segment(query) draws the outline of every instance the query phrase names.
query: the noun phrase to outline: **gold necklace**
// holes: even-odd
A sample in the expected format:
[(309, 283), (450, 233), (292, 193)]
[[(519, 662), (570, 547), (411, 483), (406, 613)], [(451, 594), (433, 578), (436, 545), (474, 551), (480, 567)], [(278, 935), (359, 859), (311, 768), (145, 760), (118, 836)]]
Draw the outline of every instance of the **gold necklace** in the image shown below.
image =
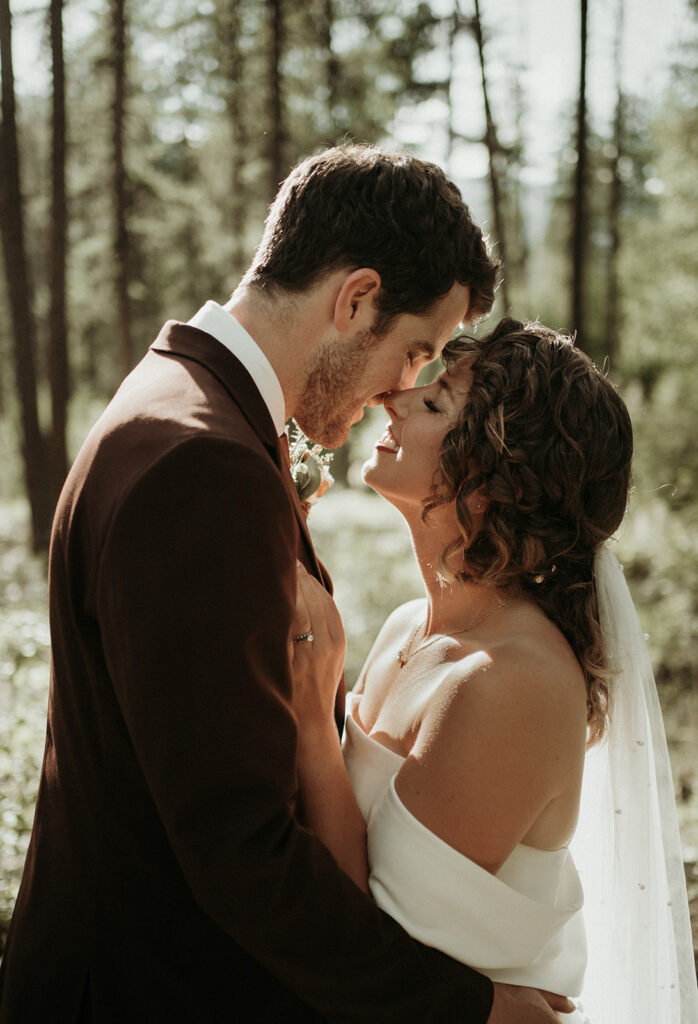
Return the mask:
[(516, 597), (502, 603), (484, 613), (466, 628), (447, 634), (436, 634), (428, 639), (422, 641), (413, 651), (411, 648), (421, 624), (417, 625), (411, 633), (405, 646), (398, 651), (397, 660), (401, 669), (405, 666), (412, 657), (432, 644), (443, 639), (447, 636), (452, 637), (464, 634), (471, 631), (493, 614), (516, 602), (520, 598)]

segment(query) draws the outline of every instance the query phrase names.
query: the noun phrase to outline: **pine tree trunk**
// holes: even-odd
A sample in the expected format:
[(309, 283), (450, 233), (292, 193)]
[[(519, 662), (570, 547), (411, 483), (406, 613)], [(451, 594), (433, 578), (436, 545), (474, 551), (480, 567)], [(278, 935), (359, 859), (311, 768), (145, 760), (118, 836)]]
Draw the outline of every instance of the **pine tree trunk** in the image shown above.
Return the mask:
[(0, 225), (13, 338), (13, 349), (16, 383), (19, 401), (21, 445), (26, 493), (30, 504), (32, 546), (37, 552), (48, 546), (52, 511), (46, 461), (46, 444), (39, 425), (35, 358), (36, 330), (32, 307), (32, 289), (25, 244), (19, 151), (16, 121), (14, 79), (12, 57), (12, 30), (9, 0), (0, 0), (0, 43), (2, 123), (0, 127)]
[(66, 301), (66, 250), (67, 216), (65, 170), (66, 148), (66, 120), (62, 14), (64, 0), (50, 0), (50, 31), (52, 58), (53, 92), (52, 99), (52, 147), (51, 162), (52, 196), (49, 241), (49, 260), (50, 304), (48, 361), (52, 411), (52, 424), (49, 448), (51, 482), (53, 498), (57, 499), (67, 471), (66, 433), (69, 382)]
[(229, 179), (230, 183), (229, 214), (233, 248), (231, 261), (233, 274), (236, 278), (243, 273), (246, 263), (245, 235), (247, 199), (243, 175), (243, 166), (247, 143), (243, 107), (244, 59), (240, 44), (241, 29), (240, 22), (240, 0), (225, 0), (221, 13), (219, 38), (222, 45), (222, 64), (225, 75), (225, 98), (231, 145)]
[(614, 153), (610, 166), (611, 176), (608, 217), (610, 242), (608, 256), (606, 310), (605, 345), (607, 355), (613, 369), (618, 348), (619, 334), (621, 319), (618, 261), (621, 235), (620, 228), (620, 219), (622, 200), (622, 184), (620, 174), (620, 161), (623, 154), (624, 132), (624, 98), (622, 86), (622, 65), (621, 60), (624, 14), (624, 0), (618, 0), (615, 51), (616, 106), (614, 120)]
[(130, 304), (128, 291), (129, 285), (129, 237), (127, 223), (127, 193), (124, 157), (124, 136), (126, 77), (126, 27), (125, 0), (112, 0), (112, 50), (114, 95), (112, 108), (113, 214), (116, 307), (120, 366), (122, 377), (131, 371), (133, 364), (133, 348)]
[(503, 204), (497, 161), (501, 152), (497, 139), (497, 133), (489, 101), (479, 0), (475, 0), (473, 25), (478, 51), (486, 124), (485, 139), (489, 157), (489, 172), (491, 201), (494, 225), (498, 244), (498, 257), (505, 269), (501, 282), (500, 288), (505, 312), (510, 311), (507, 284), (505, 230)]
[[(508, 258), (511, 271), (510, 278), (516, 280), (516, 292), (518, 296), (513, 302), (523, 300), (524, 305), (528, 305), (528, 268), (530, 253), (524, 214), (524, 188), (521, 175), (525, 159), (525, 101), (522, 83), (526, 70), (522, 59), (521, 64), (515, 64), (512, 68), (514, 79), (512, 103), (514, 110), (514, 119), (516, 134), (513, 149), (513, 159), (509, 161), (508, 176), (510, 203), (510, 217), (508, 223), (511, 227), (508, 243)], [(522, 39), (526, 36), (526, 15), (522, 9), (520, 13), (519, 32)]]
[(454, 145), (456, 139), (455, 120), (455, 97), (453, 85), (456, 69), (456, 43), (462, 24), (459, 1), (456, 1), (450, 20), (448, 35), (448, 64), (447, 103), (448, 113), (445, 164), (446, 171), (452, 178), (453, 174), (452, 166)]
[(324, 66), (325, 70), (325, 84), (327, 92), (327, 102), (326, 106), (329, 132), (333, 142), (339, 141), (336, 136), (340, 130), (336, 114), (341, 95), (340, 84), (340, 63), (333, 49), (332, 36), (335, 19), (335, 7), (334, 0), (324, 0), (321, 30), (321, 37), (325, 58)]
[(585, 315), (585, 265), (588, 231), (587, 190), (587, 122), (586, 98), (587, 34), (587, 0), (581, 0), (580, 41), (580, 71), (576, 137), (577, 161), (575, 173), (573, 205), (571, 327), (577, 333), (577, 344), (584, 350), (587, 346)]
[(275, 196), (284, 174), (284, 161), (283, 157), (284, 141), (283, 110), (281, 63), (284, 39), (283, 10), (283, 0), (267, 0), (270, 34), (270, 49), (268, 73), (269, 107), (268, 159), (269, 175), (269, 191), (270, 199)]

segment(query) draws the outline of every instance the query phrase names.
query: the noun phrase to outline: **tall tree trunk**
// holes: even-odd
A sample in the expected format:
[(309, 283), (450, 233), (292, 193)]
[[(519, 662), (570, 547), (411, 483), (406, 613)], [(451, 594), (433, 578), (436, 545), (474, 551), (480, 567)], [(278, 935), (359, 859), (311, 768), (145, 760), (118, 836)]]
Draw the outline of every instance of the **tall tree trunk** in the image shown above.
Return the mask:
[(321, 30), (322, 44), (325, 56), (324, 66), (325, 74), (325, 83), (327, 94), (327, 101), (326, 105), (328, 124), (331, 139), (335, 144), (338, 140), (336, 136), (341, 130), (336, 114), (341, 95), (340, 72), (340, 62), (333, 48), (332, 34), (335, 21), (335, 0), (324, 0)]
[[(510, 235), (508, 239), (508, 258), (511, 271), (510, 280), (515, 279), (517, 287), (516, 292), (519, 298), (524, 298), (524, 305), (528, 305), (528, 265), (530, 253), (524, 214), (524, 189), (521, 178), (521, 174), (525, 159), (525, 114), (524, 93), (521, 83), (526, 71), (523, 61), (512, 68), (514, 78), (512, 103), (515, 115), (516, 138), (510, 154), (508, 173), (508, 179), (510, 202)], [(520, 24), (520, 37), (525, 38), (524, 24)]]
[(283, 8), (283, 0), (267, 0), (270, 35), (270, 48), (268, 72), (269, 109), (268, 152), (269, 184), (269, 198), (274, 198), (284, 174), (284, 161), (283, 157), (284, 143), (283, 107), (281, 63), (284, 39)]
[(459, 1), (456, 0), (452, 14), (447, 20), (451, 22), (448, 31), (448, 77), (446, 89), (447, 93), (447, 105), (448, 113), (445, 164), (448, 175), (453, 176), (452, 164), (454, 145), (457, 135), (455, 127), (455, 98), (453, 86), (456, 68), (456, 43), (462, 24)]
[(63, 0), (50, 0), (50, 29), (53, 85), (52, 104), (52, 142), (51, 165), (52, 192), (49, 255), (50, 306), (48, 360), (52, 410), (52, 422), (49, 448), (52, 495), (57, 498), (67, 471), (66, 431), (69, 384), (66, 302), (66, 250), (67, 214), (65, 172), (66, 140), (65, 88), (62, 20)]
[(114, 246), (115, 271), (115, 285), (120, 365), (122, 377), (131, 371), (133, 363), (133, 351), (131, 313), (128, 290), (129, 286), (129, 236), (127, 224), (127, 193), (124, 154), (124, 135), (126, 80), (126, 27), (125, 0), (112, 0), (112, 39), (113, 83), (112, 129)]
[(38, 414), (36, 367), (35, 363), (36, 331), (32, 307), (32, 289), (25, 244), (19, 149), (17, 134), (12, 48), (12, 30), (9, 0), (0, 0), (0, 43), (2, 123), (0, 127), (0, 227), (11, 316), (16, 383), (19, 398), (21, 443), (25, 484), (31, 515), (31, 537), (34, 550), (41, 550), (48, 546), (52, 509), (49, 493), (45, 440), (41, 431)]
[(504, 267), (501, 285), (501, 292), (505, 311), (509, 312), (509, 302), (507, 284), (505, 232), (503, 204), (497, 164), (501, 151), (497, 138), (496, 128), (490, 107), (488, 91), (481, 17), (479, 0), (475, 0), (473, 25), (478, 51), (486, 124), (485, 139), (489, 157), (489, 172), (492, 209), (495, 231), (499, 245), (499, 257)]
[(244, 59), (240, 43), (241, 33), (240, 0), (224, 0), (221, 7), (220, 16), (219, 38), (222, 45), (221, 61), (225, 77), (225, 99), (230, 138), (230, 160), (229, 181), (230, 185), (229, 214), (233, 248), (231, 258), (233, 276), (240, 276), (245, 268), (247, 254), (244, 240), (246, 220), (247, 198), (243, 176), (244, 156), (247, 144), (243, 107)]
[(624, 0), (618, 0), (614, 61), (615, 65), (616, 97), (616, 106), (614, 120), (614, 152), (611, 162), (611, 177), (608, 214), (610, 242), (608, 256), (605, 341), (606, 353), (613, 367), (618, 346), (621, 318), (618, 261), (621, 235), (620, 230), (620, 219), (622, 199), (622, 184), (620, 174), (620, 161), (623, 154), (624, 142), (624, 98), (622, 84), (622, 43), (624, 20)]
[(580, 69), (576, 140), (577, 156), (574, 185), (573, 210), (571, 322), (572, 329), (577, 332), (578, 343), (581, 348), (588, 348), (588, 342), (585, 331), (585, 267), (588, 231), (587, 186), (587, 120), (586, 97), (587, 35), (587, 0), (581, 0), (580, 15)]

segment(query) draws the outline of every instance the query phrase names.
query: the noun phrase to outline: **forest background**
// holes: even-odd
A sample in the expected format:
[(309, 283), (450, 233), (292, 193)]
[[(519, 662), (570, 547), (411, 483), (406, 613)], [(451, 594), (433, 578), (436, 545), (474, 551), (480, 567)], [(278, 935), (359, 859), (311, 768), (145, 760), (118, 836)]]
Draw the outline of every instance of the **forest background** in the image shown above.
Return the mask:
[[(0, 232), (4, 259), (0, 293), (0, 951), (18, 885), (31, 826), (44, 740), (49, 658), (45, 556), (52, 510), (70, 459), (119, 382), (169, 318), (188, 319), (207, 298), (225, 301), (251, 257), (270, 201), (289, 168), (305, 155), (343, 140), (405, 146), (445, 167), (488, 232), (505, 269), (491, 321), (506, 312), (568, 330), (619, 385), (633, 415), (636, 439), (633, 495), (617, 546), (646, 631), (667, 723), (692, 911), (698, 917), (698, 678), (698, 562), (696, 330), (697, 0), (520, 0), (303, 0), (23, 0), (0, 0), (1, 122), (0, 129)], [(387, 612), (420, 589), (401, 519), (360, 485), (360, 467), (381, 427), (381, 414), (368, 415), (333, 461), (336, 486), (312, 511), (310, 525), (323, 559), (331, 569), (347, 629), (350, 684)], [(562, 17), (573, 30), (570, 47), (556, 52), (553, 21)]]

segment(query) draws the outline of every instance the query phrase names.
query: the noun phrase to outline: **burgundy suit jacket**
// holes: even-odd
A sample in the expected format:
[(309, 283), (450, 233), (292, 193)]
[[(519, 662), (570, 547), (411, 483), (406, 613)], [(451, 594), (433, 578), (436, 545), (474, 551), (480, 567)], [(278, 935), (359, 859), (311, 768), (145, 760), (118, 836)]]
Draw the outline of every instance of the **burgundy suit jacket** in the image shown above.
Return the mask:
[(302, 822), (296, 774), (296, 729), (287, 646), (295, 600), (296, 558), (323, 579), (268, 411), (249, 374), (228, 350), (202, 331), (171, 321), (122, 386), (88, 437), (69, 475), (57, 508), (49, 559), (52, 671), (46, 748), (32, 838), (0, 976), (1, 1024), (96, 1022), (100, 1024), (332, 1021), (485, 1023), (492, 1003), (492, 984), (483, 976), (414, 941), (351, 882)]

